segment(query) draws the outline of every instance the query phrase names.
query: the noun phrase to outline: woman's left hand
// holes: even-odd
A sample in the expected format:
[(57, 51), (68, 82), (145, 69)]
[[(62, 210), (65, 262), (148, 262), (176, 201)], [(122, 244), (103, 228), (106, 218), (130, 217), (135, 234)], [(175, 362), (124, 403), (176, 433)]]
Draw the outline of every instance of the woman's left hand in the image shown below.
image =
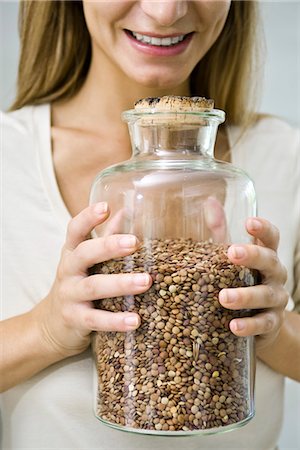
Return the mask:
[(284, 318), (284, 312), (288, 299), (288, 294), (284, 287), (287, 277), (287, 271), (278, 259), (277, 250), (279, 242), (279, 233), (276, 227), (266, 220), (261, 218), (256, 217), (254, 218), (249, 218), (246, 223), (246, 228), (249, 234), (253, 236), (256, 244), (231, 245), (228, 251), (228, 256), (231, 262), (238, 265), (243, 265), (251, 269), (255, 269), (259, 271), (261, 276), (261, 284), (249, 287), (224, 289), (219, 293), (219, 300), (223, 307), (234, 310), (247, 309), (259, 310), (261, 311), (250, 317), (234, 319), (230, 322), (230, 328), (233, 333), (238, 336), (256, 336), (257, 349), (264, 348), (273, 342), (276, 338), (278, 334)]

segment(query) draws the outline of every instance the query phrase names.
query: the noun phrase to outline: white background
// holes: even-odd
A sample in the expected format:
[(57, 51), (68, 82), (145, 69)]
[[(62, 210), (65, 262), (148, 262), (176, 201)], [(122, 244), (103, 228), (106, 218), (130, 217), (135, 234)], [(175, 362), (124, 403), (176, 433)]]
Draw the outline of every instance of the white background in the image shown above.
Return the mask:
[[(291, 123), (300, 126), (300, 1), (260, 1), (265, 31), (266, 47), (266, 61), (263, 94), (260, 109), (263, 112), (274, 114), (282, 117)], [(0, 0), (0, 109), (4, 110), (8, 108), (14, 97), (18, 55), (17, 15), (18, 5), (16, 1), (6, 1)], [(286, 388), (286, 402), (283, 428), (280, 441), (280, 450), (300, 450), (300, 384), (287, 379)]]

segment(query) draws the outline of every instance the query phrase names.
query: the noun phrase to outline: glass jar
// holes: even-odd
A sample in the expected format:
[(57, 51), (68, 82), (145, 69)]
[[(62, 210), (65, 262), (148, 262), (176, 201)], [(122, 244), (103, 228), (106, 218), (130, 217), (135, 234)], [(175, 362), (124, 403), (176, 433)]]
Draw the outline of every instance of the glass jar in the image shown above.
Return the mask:
[(115, 428), (134, 432), (169, 435), (182, 435), (216, 433), (236, 428), (248, 422), (254, 415), (254, 350), (252, 337), (236, 337), (229, 329), (229, 323), (232, 318), (248, 315), (248, 311), (234, 311), (223, 309), (218, 300), (219, 290), (229, 287), (251, 286), (255, 283), (255, 273), (245, 267), (233, 265), (227, 258), (227, 248), (232, 243), (250, 243), (250, 238), (245, 229), (245, 219), (256, 214), (256, 202), (253, 184), (246, 174), (231, 164), (215, 160), (213, 152), (218, 126), (225, 118), (225, 112), (218, 110), (191, 112), (159, 112), (155, 108), (143, 111), (130, 110), (123, 113), (123, 119), (128, 123), (133, 151), (131, 159), (103, 170), (94, 180), (90, 202), (107, 201), (111, 214), (106, 222), (95, 228), (93, 237), (116, 233), (128, 233), (136, 235), (141, 243), (139, 249), (132, 255), (98, 264), (91, 269), (92, 273), (149, 272), (154, 280), (151, 288), (144, 294), (105, 299), (95, 302), (96, 307), (111, 311), (135, 311), (141, 316), (141, 326), (133, 332), (94, 332), (93, 344), (96, 383), (95, 402), (95, 414), (101, 421)]

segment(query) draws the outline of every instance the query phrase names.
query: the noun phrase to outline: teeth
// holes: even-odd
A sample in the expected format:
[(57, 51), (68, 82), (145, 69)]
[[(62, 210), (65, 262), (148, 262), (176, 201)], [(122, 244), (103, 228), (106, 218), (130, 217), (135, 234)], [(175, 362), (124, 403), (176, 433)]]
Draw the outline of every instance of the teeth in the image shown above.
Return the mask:
[(172, 37), (171, 39), (171, 43), (174, 44), (175, 44), (183, 40), (184, 36), (182, 37), (177, 38), (179, 37)]
[(170, 37), (162, 38), (152, 37), (147, 35), (143, 35), (132, 31), (132, 35), (139, 41), (143, 43), (145, 43), (156, 46), (169, 46), (174, 45), (180, 42), (184, 39), (185, 35), (182, 35), (174, 37)]

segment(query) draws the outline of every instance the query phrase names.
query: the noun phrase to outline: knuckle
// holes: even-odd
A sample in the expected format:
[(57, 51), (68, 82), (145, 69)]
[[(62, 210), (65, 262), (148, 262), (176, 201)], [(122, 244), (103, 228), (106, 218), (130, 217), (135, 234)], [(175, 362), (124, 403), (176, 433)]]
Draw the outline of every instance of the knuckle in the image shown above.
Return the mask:
[(284, 284), (286, 283), (288, 277), (288, 273), (286, 268), (281, 262), (280, 265), (281, 279), (281, 283)]
[(83, 318), (83, 323), (85, 327), (89, 330), (97, 330), (97, 325), (95, 316), (89, 311)]
[(269, 285), (265, 285), (265, 287), (267, 291), (266, 297), (267, 297), (268, 302), (270, 305), (274, 305), (275, 304), (276, 294), (274, 289), (273, 286)]
[(86, 252), (85, 249), (84, 242), (82, 242), (74, 249), (73, 253), (73, 257), (80, 263), (85, 261), (85, 256)]
[(125, 331), (122, 323), (121, 316), (122, 313), (115, 313), (117, 312), (106, 313), (108, 312), (97, 309), (97, 313), (91, 311), (87, 312), (83, 319), (84, 326), (90, 330), (97, 331)]
[(77, 224), (74, 218), (73, 218), (68, 222), (67, 229), (67, 235), (73, 235), (76, 230), (77, 226)]
[(84, 280), (84, 287), (85, 297), (88, 299), (92, 300), (97, 298), (97, 284), (96, 280), (97, 280), (96, 276), (92, 276), (94, 275), (87, 277)]
[(270, 262), (269, 260), (270, 267), (277, 267), (281, 264), (278, 257), (277, 253), (275, 251), (271, 251), (270, 254)]
[(107, 254), (111, 253), (117, 245), (116, 242), (116, 237), (114, 236), (106, 236), (108, 237), (99, 238), (101, 239), (100, 244), (104, 253)]
[(63, 251), (61, 257), (60, 261), (57, 268), (56, 275), (57, 280), (61, 282), (69, 276), (71, 272), (71, 263), (71, 258), (70, 260), (71, 255), (66, 252)]
[(251, 288), (241, 288), (236, 290), (236, 299), (239, 309), (246, 309), (251, 305), (251, 301), (253, 297), (253, 293)]
[(274, 328), (275, 323), (274, 319), (274, 315), (270, 313), (266, 313), (268, 314), (265, 314), (264, 323), (264, 332), (268, 333), (269, 332)]
[(129, 273), (123, 272), (125, 273), (120, 273), (117, 278), (117, 282), (120, 288), (125, 289), (127, 289), (134, 286), (134, 273)]
[(120, 289), (129, 293), (128, 291), (131, 290), (133, 291), (134, 289), (134, 280), (133, 275), (129, 274), (121, 274), (119, 278), (118, 276), (118, 285)]
[[(254, 300), (257, 295), (257, 290), (256, 292), (257, 286), (247, 286), (249, 287), (241, 288), (240, 293), (243, 292), (244, 298), (243, 306), (248, 308), (248, 307), (252, 305)], [(243, 297), (241, 294), (241, 298)]]
[(59, 265), (57, 269), (56, 276), (57, 281), (61, 283), (63, 280), (65, 276), (65, 267), (63, 263), (59, 264)]
[(289, 294), (286, 289), (283, 288), (282, 290), (282, 294), (281, 298), (283, 310), (287, 306), (289, 299)]
[(112, 312), (109, 316), (109, 318), (106, 325), (106, 329), (108, 329), (112, 331), (125, 331), (125, 329), (122, 318), (124, 313), (122, 312)]
[(252, 258), (255, 260), (256, 260), (260, 257), (260, 253), (261, 251), (260, 246), (256, 245), (251, 245), (250, 249), (251, 249)]
[(81, 216), (82, 213), (79, 213), (79, 215), (75, 217), (70, 220), (67, 226), (67, 236), (72, 238), (76, 237), (80, 240), (84, 240), (88, 237), (85, 231), (83, 231), (83, 230), (85, 223), (84, 217)]
[(70, 291), (69, 287), (67, 283), (59, 283), (58, 287), (57, 288), (57, 295), (61, 302), (64, 301), (70, 297)]
[(278, 244), (278, 243), (280, 239), (280, 233), (278, 228), (274, 225), (272, 225), (273, 229), (273, 238), (276, 244)]
[(67, 307), (63, 307), (61, 310), (61, 315), (63, 320), (65, 324), (68, 324), (68, 326), (74, 322), (74, 315), (72, 311), (71, 312), (71, 308)]

